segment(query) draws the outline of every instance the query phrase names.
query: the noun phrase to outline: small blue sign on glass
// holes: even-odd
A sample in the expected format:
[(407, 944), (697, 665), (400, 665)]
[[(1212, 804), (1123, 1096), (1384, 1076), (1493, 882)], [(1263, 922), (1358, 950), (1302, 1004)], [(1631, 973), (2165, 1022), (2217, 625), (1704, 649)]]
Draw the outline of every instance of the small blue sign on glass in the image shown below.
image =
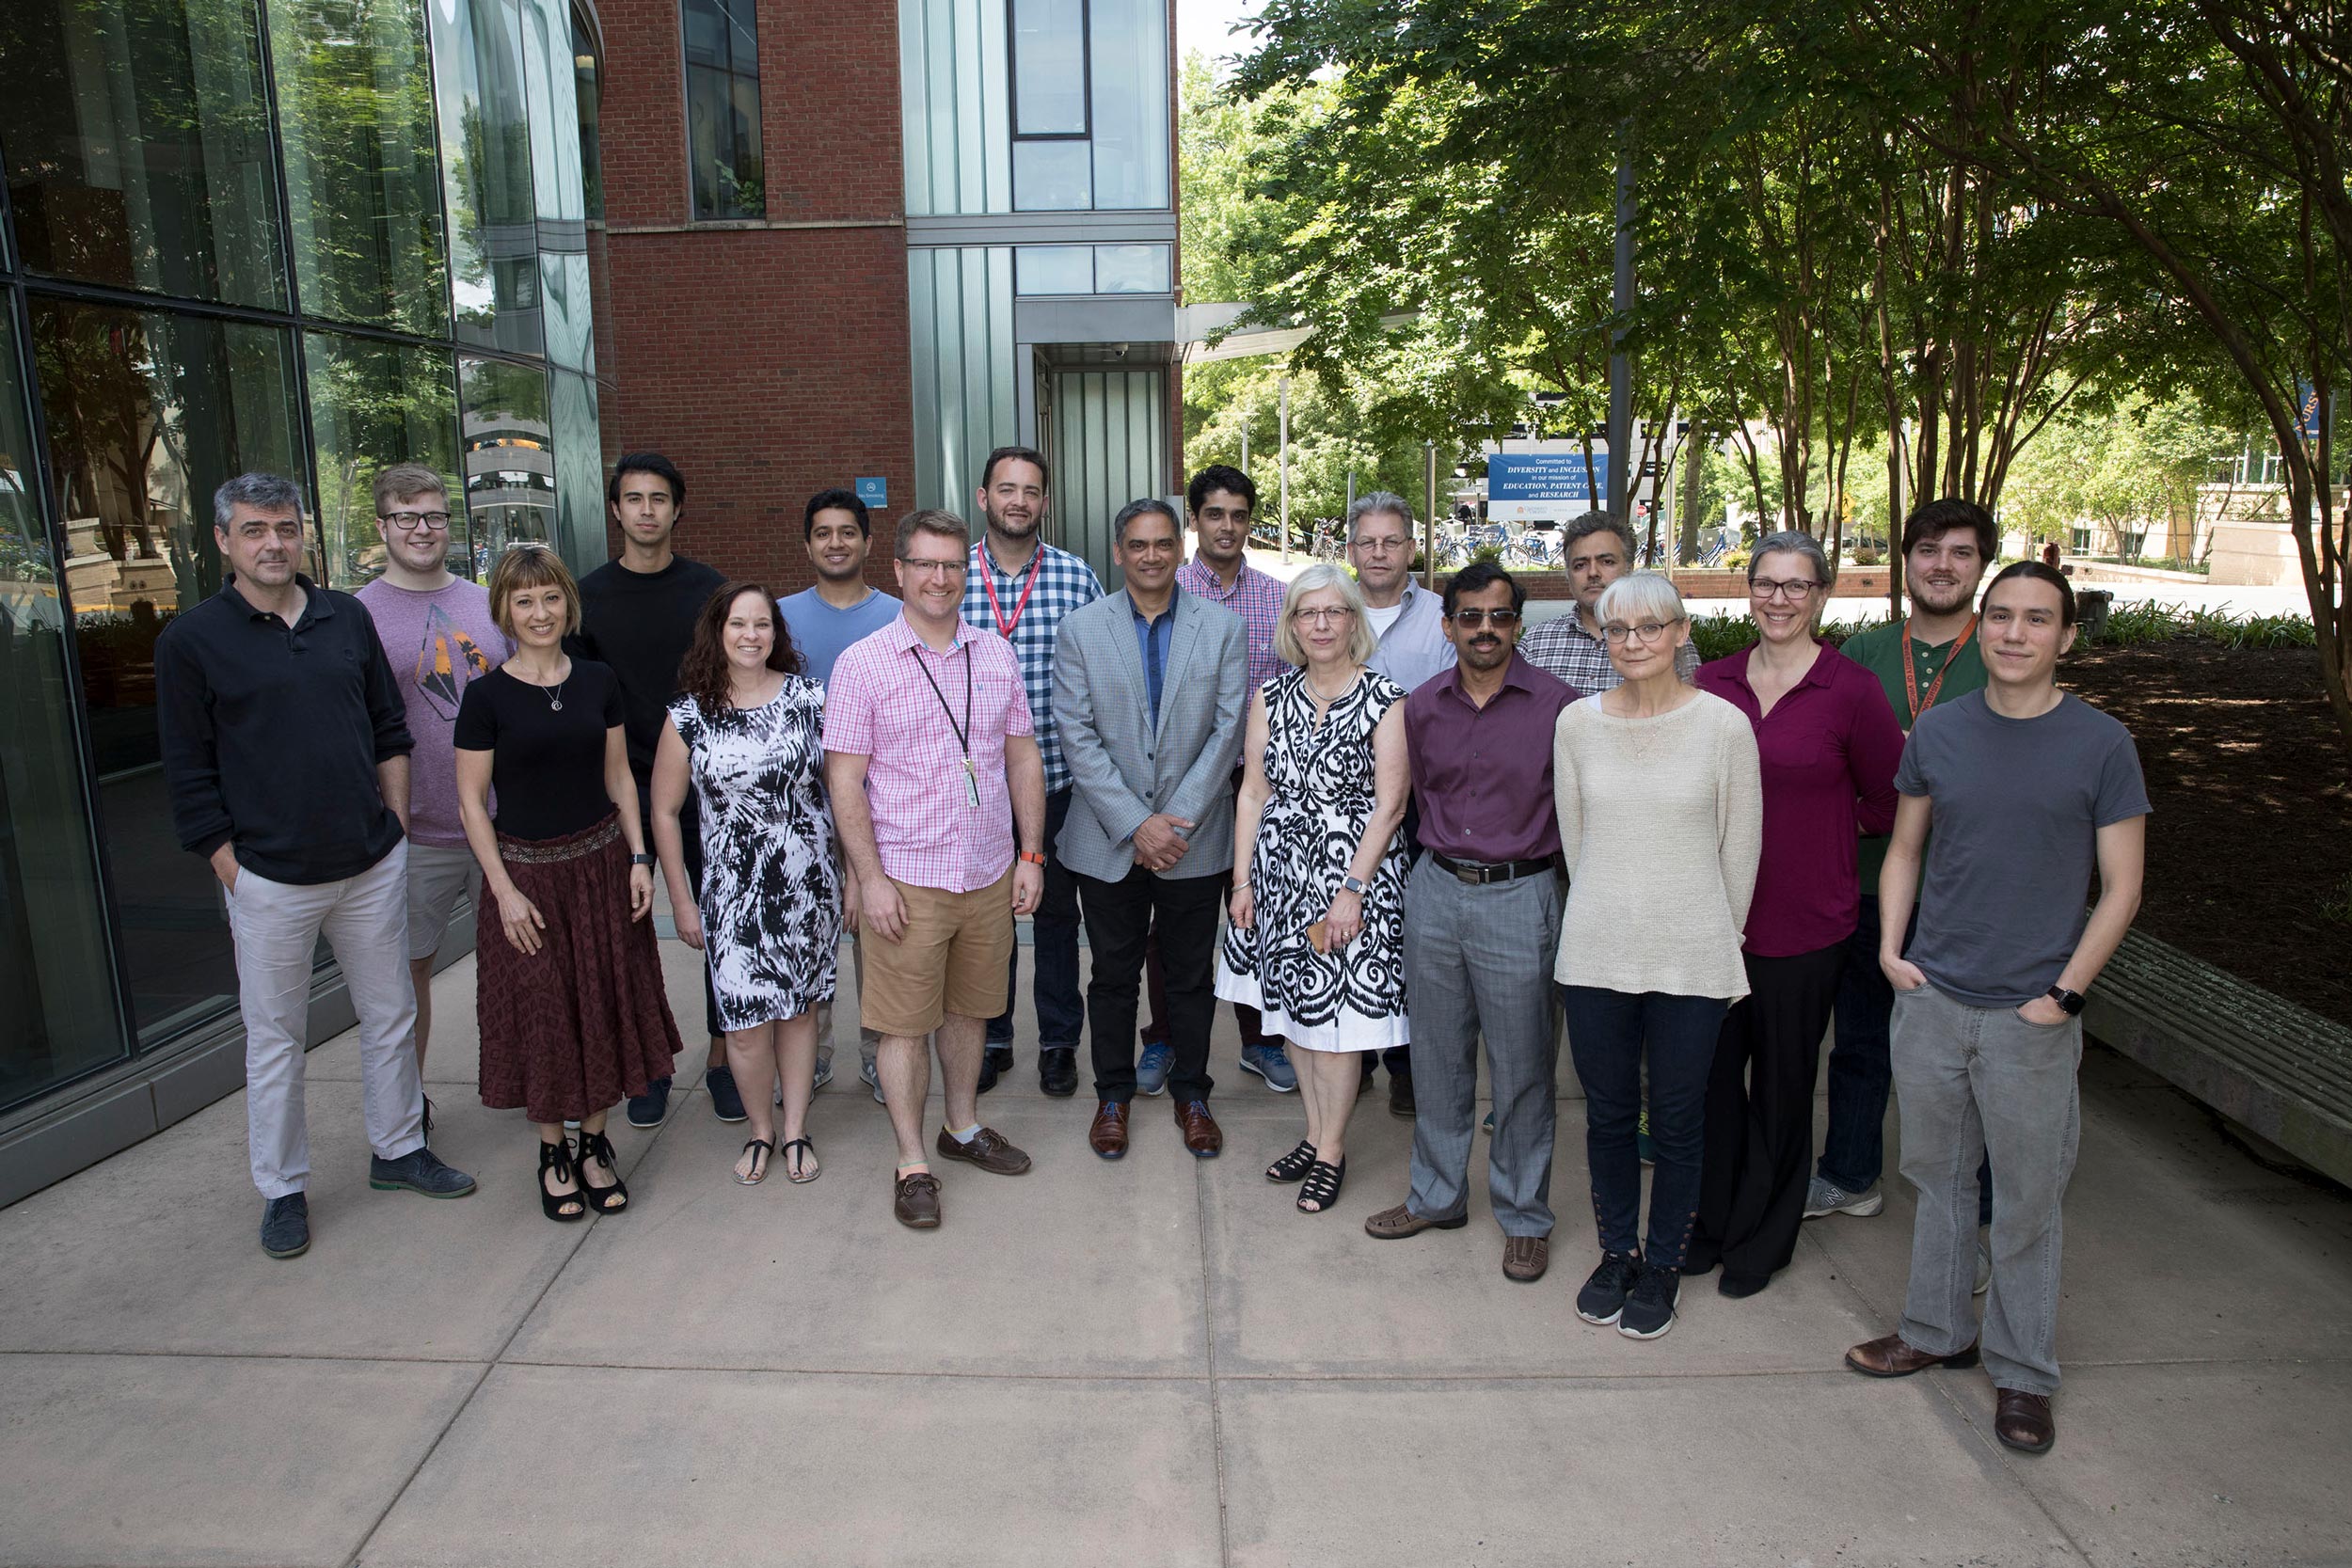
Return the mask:
[(885, 477), (859, 477), (854, 481), (855, 492), (859, 499), (870, 508), (887, 507), (887, 483)]

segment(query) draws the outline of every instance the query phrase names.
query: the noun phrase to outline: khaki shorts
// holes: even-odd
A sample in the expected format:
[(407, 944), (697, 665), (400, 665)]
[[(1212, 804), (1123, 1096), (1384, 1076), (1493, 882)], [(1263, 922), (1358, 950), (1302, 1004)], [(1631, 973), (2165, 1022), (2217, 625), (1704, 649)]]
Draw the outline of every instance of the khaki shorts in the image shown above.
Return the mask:
[(994, 884), (967, 893), (953, 893), (893, 881), (906, 911), (906, 927), (897, 943), (880, 937), (862, 944), (861, 1023), (882, 1035), (919, 1038), (940, 1027), (946, 1014), (987, 1020), (1005, 1010), (1016, 927), (1011, 911), (1010, 870)]
[(412, 962), (436, 955), (461, 895), (480, 906), (480, 867), (470, 848), (416, 845), (408, 846), (406, 882), (407, 955)]

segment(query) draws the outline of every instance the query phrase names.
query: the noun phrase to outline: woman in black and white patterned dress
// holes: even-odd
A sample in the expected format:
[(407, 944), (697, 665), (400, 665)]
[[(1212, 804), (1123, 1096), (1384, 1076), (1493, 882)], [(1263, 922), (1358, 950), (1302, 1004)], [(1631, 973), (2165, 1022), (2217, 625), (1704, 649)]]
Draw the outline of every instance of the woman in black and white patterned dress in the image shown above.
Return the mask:
[(1406, 852), (1401, 829), (1408, 785), (1401, 687), (1363, 667), (1376, 644), (1359, 589), (1339, 568), (1318, 562), (1291, 582), (1277, 633), (1277, 649), (1295, 668), (1266, 681), (1251, 704), (1244, 744), (1246, 773), (1237, 798), (1234, 882), (1217, 982), (1218, 995), (1261, 1009), (1266, 1032), (1290, 1041), (1307, 1120), (1306, 1139), (1266, 1171), (1271, 1180), (1303, 1182), (1296, 1207), (1311, 1213), (1330, 1209), (1344, 1175), (1344, 1136), (1360, 1081), (1359, 1053), (1405, 1044), (1408, 1037), (1401, 942)]
[[(819, 1169), (805, 1126), (816, 1060), (815, 1007), (833, 997), (844, 908), (823, 783), (822, 686), (805, 675), (772, 594), (757, 584), (729, 582), (715, 594), (699, 617), (659, 745), (653, 782), (654, 836), (682, 941), (707, 952), (731, 1069), (743, 1096), (753, 1132), (734, 1168), (738, 1182), (761, 1182), (777, 1154), (793, 1183), (814, 1180)], [(706, 867), (698, 910), (685, 873), (679, 815), (689, 784), (696, 791)], [(771, 1108), (780, 1084), (783, 1125), (779, 1138)]]

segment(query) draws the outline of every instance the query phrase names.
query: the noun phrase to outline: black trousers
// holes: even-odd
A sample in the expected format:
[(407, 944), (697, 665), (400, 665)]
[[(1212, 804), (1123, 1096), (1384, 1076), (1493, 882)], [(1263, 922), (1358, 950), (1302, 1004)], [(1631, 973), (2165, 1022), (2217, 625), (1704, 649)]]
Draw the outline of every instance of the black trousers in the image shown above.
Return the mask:
[(1168, 1083), (1179, 1100), (1207, 1099), (1213, 1084), (1208, 1071), (1209, 1038), (1214, 1011), (1213, 973), (1221, 912), (1231, 883), (1230, 874), (1185, 878), (1164, 878), (1138, 866), (1116, 882), (1075, 875), (1093, 964), (1087, 997), (1096, 1094), (1100, 1100), (1128, 1101), (1136, 1093), (1136, 1022), (1147, 943), (1156, 935), (1166, 990), (1169, 1041), (1174, 1055)]
[(1760, 1284), (1789, 1262), (1800, 1228), (1812, 1164), (1811, 1119), (1820, 1048), (1836, 1000), (1845, 959), (1843, 943), (1788, 958), (1743, 957), (1752, 993), (1731, 1006), (1719, 1036), (1707, 1097), (1705, 1148), (1698, 1215), (1686, 1267), (1698, 1270), (1720, 1259), (1726, 1278)]

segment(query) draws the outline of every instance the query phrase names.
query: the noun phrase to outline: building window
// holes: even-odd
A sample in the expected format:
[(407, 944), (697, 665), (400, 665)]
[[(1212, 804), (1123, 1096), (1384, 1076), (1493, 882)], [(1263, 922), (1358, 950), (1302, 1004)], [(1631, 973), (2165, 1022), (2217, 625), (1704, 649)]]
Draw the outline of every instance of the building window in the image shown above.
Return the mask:
[(764, 218), (765, 214), (755, 0), (685, 0), (683, 10), (693, 217), (700, 222)]
[(1089, 135), (1087, 0), (1009, 0), (1013, 132), (1016, 138), (1055, 137), (1084, 138)]
[(600, 51), (594, 29), (577, 8), (570, 14), (575, 85), (586, 216), (591, 220), (601, 220), (604, 216), (601, 173), (600, 126), (601, 75)]
[(1031, 246), (1015, 248), (1015, 293), (1022, 296), (1144, 293), (1171, 293), (1171, 249), (1165, 244)]

